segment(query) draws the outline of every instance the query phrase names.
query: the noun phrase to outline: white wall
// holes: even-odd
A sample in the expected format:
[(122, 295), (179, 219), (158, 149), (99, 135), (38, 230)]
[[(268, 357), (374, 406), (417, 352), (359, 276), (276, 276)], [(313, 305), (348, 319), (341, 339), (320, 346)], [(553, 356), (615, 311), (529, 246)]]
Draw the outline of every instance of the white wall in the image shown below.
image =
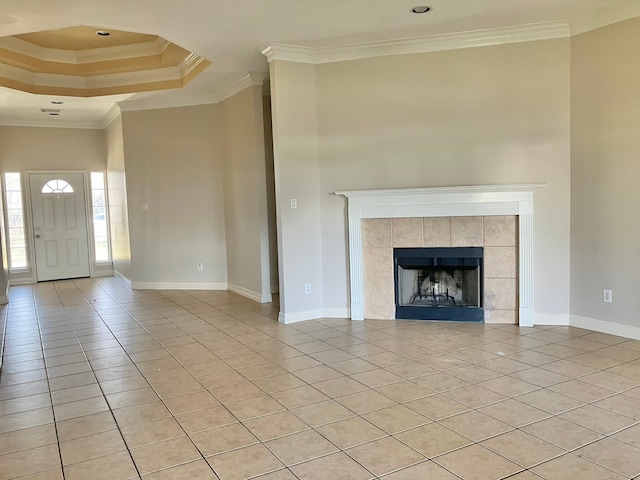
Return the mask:
[(227, 256), (228, 283), (230, 289), (261, 302), (271, 302), (271, 288), (269, 246), (269, 230), (267, 208), (267, 183), (264, 130), (263, 121), (262, 87), (253, 85), (219, 104), (221, 119), (221, 154), (224, 159), (224, 208)]
[[(131, 279), (135, 288), (226, 288), (227, 274), (224, 219), (223, 182), (222, 164), (215, 138), (219, 127), (217, 105), (126, 112), (122, 113), (127, 198), (132, 265)], [(201, 262), (205, 269), (199, 272), (196, 265)], [(142, 211), (141, 204), (148, 204), (148, 211)]]
[[(640, 296), (637, 291), (640, 284), (640, 250), (638, 246), (640, 234), (640, 218), (637, 213), (640, 202), (640, 113), (640, 57), (637, 52), (640, 41), (640, 17), (576, 36), (572, 40), (572, 151), (571, 174), (572, 186), (571, 245), (572, 249), (571, 276), (571, 314), (598, 320), (639, 327)], [(602, 289), (613, 289), (613, 304), (604, 304), (602, 298)]]
[(129, 232), (129, 223), (127, 207), (125, 164), (122, 125), (122, 120), (119, 115), (105, 130), (105, 134), (107, 154), (107, 180), (109, 207), (109, 215), (112, 256), (114, 271), (128, 280), (131, 276), (131, 254)]

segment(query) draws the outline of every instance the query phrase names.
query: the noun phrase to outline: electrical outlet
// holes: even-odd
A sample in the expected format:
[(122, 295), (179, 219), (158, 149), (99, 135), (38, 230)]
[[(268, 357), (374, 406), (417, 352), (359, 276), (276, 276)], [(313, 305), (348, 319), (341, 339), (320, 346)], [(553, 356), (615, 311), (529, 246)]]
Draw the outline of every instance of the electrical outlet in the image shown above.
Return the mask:
[(312, 284), (308, 283), (306, 284), (305, 285), (305, 294), (307, 295), (311, 294), (311, 285)]
[(197, 265), (197, 270), (199, 271), (203, 271), (204, 267), (202, 262), (199, 262)]
[(604, 289), (603, 292), (603, 302), (606, 303), (611, 303), (613, 302), (612, 295), (612, 290), (606, 289)]
[(145, 203), (141, 204), (141, 210), (144, 211), (148, 211), (149, 209), (149, 205)]

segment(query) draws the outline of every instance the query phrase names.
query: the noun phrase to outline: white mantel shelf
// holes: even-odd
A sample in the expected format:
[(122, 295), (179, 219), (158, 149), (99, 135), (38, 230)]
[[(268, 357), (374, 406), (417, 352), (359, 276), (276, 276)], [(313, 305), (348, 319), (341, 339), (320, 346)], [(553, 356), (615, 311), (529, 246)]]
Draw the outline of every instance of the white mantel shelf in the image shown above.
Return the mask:
[(533, 215), (534, 209), (533, 192), (538, 189), (545, 188), (547, 184), (515, 184), (511, 185), (487, 185), (371, 190), (338, 191), (334, 194), (348, 198), (350, 283), (351, 293), (351, 320), (364, 320), (364, 292), (363, 269), (362, 218), (394, 218), (462, 216), (518, 215), (519, 222), (519, 326), (533, 326), (534, 308), (533, 283), (534, 279), (533, 260), (533, 232), (534, 228)]

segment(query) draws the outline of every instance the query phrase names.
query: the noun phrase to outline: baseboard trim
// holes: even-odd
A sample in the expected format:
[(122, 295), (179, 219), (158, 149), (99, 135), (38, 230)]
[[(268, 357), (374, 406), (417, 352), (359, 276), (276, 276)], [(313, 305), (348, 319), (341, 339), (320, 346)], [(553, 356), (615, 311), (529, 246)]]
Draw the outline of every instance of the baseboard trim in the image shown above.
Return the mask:
[(633, 339), (640, 340), (640, 326), (633, 326), (586, 317), (575, 315), (570, 315), (570, 325), (574, 327), (587, 329), (602, 333)]
[(109, 269), (110, 270), (94, 270), (91, 275), (91, 278), (109, 277), (115, 275), (115, 272), (113, 270)]
[(349, 309), (345, 307), (346, 308), (322, 308), (288, 313), (280, 312), (278, 320), (281, 323), (288, 324), (311, 320), (314, 320), (324, 318), (349, 318), (350, 314)]
[[(1, 297), (0, 295), (0, 304), (5, 304), (9, 303), (9, 291), (10, 285), (8, 279), (7, 279), (5, 292), (4, 293)], [(0, 350), (0, 354), (2, 353)], [(0, 359), (0, 363), (1, 365), (1, 361)]]
[(28, 285), (33, 284), (38, 282), (33, 278), (21, 278), (19, 279), (9, 279), (8, 284), (9, 286)]
[(341, 318), (350, 319), (350, 309), (347, 307), (342, 307), (340, 308), (324, 308), (324, 313), (323, 318)]
[(217, 290), (227, 290), (229, 285), (225, 282), (139, 282), (133, 281), (131, 284), (131, 288), (135, 290)]
[(567, 326), (570, 325), (570, 314), (551, 314), (535, 313), (534, 315), (533, 322), (534, 326), (537, 325)]
[(234, 284), (228, 284), (228, 290), (232, 292), (259, 303), (269, 303), (273, 300), (270, 293), (265, 293), (261, 294), (259, 293)]
[(116, 271), (114, 271), (113, 274), (113, 276), (120, 280), (124, 283), (129, 287), (131, 288), (132, 284), (131, 280), (125, 276), (120, 273)]

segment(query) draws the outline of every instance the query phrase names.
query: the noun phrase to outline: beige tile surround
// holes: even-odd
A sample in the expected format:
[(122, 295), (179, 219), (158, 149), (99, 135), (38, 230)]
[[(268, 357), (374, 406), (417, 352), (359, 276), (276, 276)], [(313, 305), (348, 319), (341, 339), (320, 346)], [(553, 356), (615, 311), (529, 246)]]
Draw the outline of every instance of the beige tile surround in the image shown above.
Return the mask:
[(504, 216), (443, 217), (423, 218), (398, 218), (362, 219), (365, 313), (365, 317), (373, 319), (395, 319), (393, 252), (393, 247), (484, 247), (484, 303), (486, 323), (518, 324), (518, 218), (514, 215)]

